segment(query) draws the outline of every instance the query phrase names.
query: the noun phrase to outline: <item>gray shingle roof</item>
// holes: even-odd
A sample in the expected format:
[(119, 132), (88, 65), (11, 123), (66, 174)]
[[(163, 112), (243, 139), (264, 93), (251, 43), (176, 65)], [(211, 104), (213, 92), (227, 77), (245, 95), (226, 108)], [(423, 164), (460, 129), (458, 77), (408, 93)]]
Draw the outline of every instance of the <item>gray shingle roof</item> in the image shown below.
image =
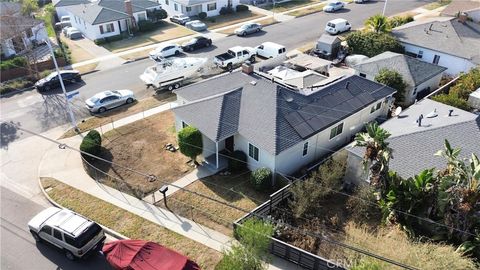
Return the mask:
[(480, 50), (477, 49), (480, 47), (480, 25), (470, 22), (463, 24), (456, 19), (448, 18), (437, 18), (429, 22), (412, 22), (394, 29), (392, 33), (399, 41), (434, 50), (463, 58), (468, 59), (475, 63), (480, 64)]
[(173, 0), (176, 2), (185, 6), (189, 6), (201, 4), (205, 3), (214, 2), (216, 2), (213, 0)]
[(84, 4), (88, 4), (91, 2), (88, 0), (56, 0), (58, 1), (53, 1), (53, 5), (56, 7), (61, 7), (75, 5)]
[[(480, 154), (480, 117), (474, 114), (454, 108), (450, 106), (433, 101), (434, 100), (425, 99), (401, 113), (404, 116), (400, 118), (393, 118), (381, 125), (392, 134), (388, 141), (393, 151), (393, 158), (390, 163), (390, 169), (398, 172), (400, 176), (407, 178), (419, 173), (421, 170), (434, 167), (438, 169), (445, 167), (446, 161), (441, 157), (433, 156), (437, 151), (443, 149), (444, 140), (447, 139), (454, 148), (462, 148), (461, 158), (469, 158), (472, 153)], [(351, 153), (360, 157), (364, 154), (364, 147), (349, 147), (346, 149)], [(422, 127), (418, 127), (414, 120), (421, 114), (425, 115), (422, 122)], [(434, 110), (436, 109), (438, 116), (433, 118), (426, 118), (427, 114)], [(455, 110), (450, 118), (447, 116), (450, 109)]]
[(364, 61), (353, 67), (360, 72), (374, 76), (379, 73), (380, 70), (385, 68), (399, 72), (407, 83), (412, 86), (416, 86), (432, 78), (446, 70), (447, 68), (429, 63), (421, 61), (415, 58), (405, 55), (392, 52), (385, 52), (383, 53)]
[[(396, 92), (393, 89), (357, 76), (348, 77), (338, 81), (312, 94), (306, 96), (264, 78), (256, 74), (247, 75), (241, 72), (233, 72), (176, 90), (176, 94), (190, 102), (172, 110), (190, 124), (197, 127), (209, 138), (217, 141), (232, 135), (237, 132), (254, 145), (276, 155), (377, 101)], [(235, 113), (239, 110), (238, 127), (235, 131)], [(221, 100), (225, 93), (229, 93), (227, 99)], [(219, 108), (230, 112), (226, 116)], [(241, 103), (233, 102), (236, 97)], [(242, 88), (234, 92), (230, 91), (237, 88)]]

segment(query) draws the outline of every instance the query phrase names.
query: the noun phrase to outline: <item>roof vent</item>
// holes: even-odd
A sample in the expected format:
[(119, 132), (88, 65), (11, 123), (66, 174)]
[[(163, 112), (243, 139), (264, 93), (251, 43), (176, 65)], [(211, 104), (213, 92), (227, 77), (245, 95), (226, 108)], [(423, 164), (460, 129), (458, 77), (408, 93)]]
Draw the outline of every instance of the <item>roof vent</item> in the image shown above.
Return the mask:
[(454, 110), (452, 109), (450, 109), (448, 115), (450, 118), (452, 115)]
[(345, 87), (348, 91), (350, 83), (349, 80), (348, 82), (347, 80)]
[(251, 81), (250, 84), (254, 86), (258, 83), (255, 81)]
[(435, 110), (426, 115), (427, 118), (434, 118), (438, 116), (436, 109), (433, 109)]
[(420, 114), (420, 115), (416, 121), (419, 127), (421, 126), (421, 123), (423, 118), (423, 114)]

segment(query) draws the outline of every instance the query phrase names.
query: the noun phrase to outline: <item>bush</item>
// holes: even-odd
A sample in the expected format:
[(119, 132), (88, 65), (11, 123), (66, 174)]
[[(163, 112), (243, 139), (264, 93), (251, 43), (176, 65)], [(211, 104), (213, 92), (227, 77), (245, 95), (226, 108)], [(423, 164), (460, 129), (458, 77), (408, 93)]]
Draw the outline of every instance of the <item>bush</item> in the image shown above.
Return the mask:
[(251, 183), (256, 190), (262, 190), (269, 187), (270, 184), (271, 186), (272, 178), (272, 173), (270, 169), (266, 168), (259, 168), (252, 172), (250, 178)]
[(410, 22), (414, 21), (414, 18), (411, 16), (396, 16), (390, 19), (389, 20), (390, 27), (393, 28), (397, 27)]
[[(102, 142), (101, 136), (96, 130), (92, 130), (84, 137), (80, 146), (80, 150), (89, 154), (97, 156), (101, 151), (101, 140)], [(88, 155), (82, 153), (82, 156), (86, 159), (91, 161), (96, 159)]]
[(210, 21), (211, 23), (215, 23), (216, 21), (217, 20), (213, 17), (209, 17), (208, 19), (207, 17), (208, 21)]
[(225, 15), (234, 13), (234, 9), (230, 6), (227, 7), (227, 6), (223, 7), (222, 7), (219, 12), (221, 16), (222, 15)]
[(197, 14), (199, 15), (198, 16), (200, 20), (205, 20), (203, 19), (207, 18), (207, 13), (205, 12), (201, 12)]
[(196, 128), (191, 126), (187, 126), (178, 132), (178, 139), (180, 151), (181, 153), (190, 158), (196, 163), (196, 157), (203, 152), (203, 146), (202, 135), (200, 131)]
[(94, 42), (96, 45), (101, 45), (106, 43), (106, 42), (105, 38), (98, 38), (100, 39), (95, 39)]
[(27, 65), (27, 61), (25, 57), (22, 57), (18, 56), (8, 60), (2, 60), (0, 64), (0, 70), (7, 70), (19, 67), (24, 67)]
[(369, 57), (373, 57), (386, 51), (390, 51), (399, 53), (403, 53), (404, 49), (401, 45), (395, 38), (390, 35), (385, 33), (365, 32), (357, 31), (349, 34), (346, 38), (350, 53), (354, 54), (358, 54), (365, 55)]
[(467, 101), (468, 100), (463, 99), (459, 97), (454, 93), (452, 92), (448, 94), (441, 94), (434, 96), (432, 96), (432, 99), (436, 101), (464, 110), (469, 111), (471, 108)]
[(242, 4), (236, 6), (236, 11), (239, 12), (244, 12), (249, 10), (249, 7), (245, 5), (240, 5)]
[(246, 169), (247, 158), (246, 154), (243, 151), (237, 150), (231, 154), (231, 158), (228, 160), (228, 164), (229, 170), (233, 172), (237, 172), (242, 171)]
[(462, 75), (452, 87), (450, 88), (449, 93), (451, 93), (456, 94), (459, 98), (463, 99), (468, 100), (470, 94), (474, 91), (480, 87), (480, 68), (478, 67), (476, 68), (471, 70), (467, 73)]
[(153, 30), (156, 28), (157, 28), (157, 26), (156, 24), (152, 22), (147, 20), (143, 20), (138, 22), (138, 28), (140, 32), (145, 32)]
[(32, 80), (27, 78), (18, 78), (20, 79), (16, 79), (5, 82), (0, 86), (0, 95), (2, 95), (27, 88), (33, 86), (33, 84), (34, 84)]
[(407, 85), (403, 79), (402, 75), (395, 70), (391, 70), (384, 68), (385, 69), (381, 69), (374, 79), (378, 82), (388, 86), (398, 91), (394, 94), (395, 100), (395, 104), (400, 104), (404, 102), (405, 100), (405, 89)]
[(108, 37), (105, 38), (106, 42), (112, 42), (120, 40), (124, 39), (123, 38), (123, 36), (121, 35), (117, 35)]

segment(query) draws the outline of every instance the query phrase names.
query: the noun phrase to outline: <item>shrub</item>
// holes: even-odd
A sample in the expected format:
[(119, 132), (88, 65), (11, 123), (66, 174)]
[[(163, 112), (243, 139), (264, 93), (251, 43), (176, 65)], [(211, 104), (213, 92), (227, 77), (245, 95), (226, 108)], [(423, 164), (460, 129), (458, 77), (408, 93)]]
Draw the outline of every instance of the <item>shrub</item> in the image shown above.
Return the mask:
[(123, 38), (123, 36), (121, 35), (117, 35), (108, 37), (105, 38), (106, 42), (112, 42), (120, 40), (124, 39)]
[(152, 22), (147, 20), (143, 20), (138, 22), (138, 28), (140, 32), (145, 32), (150, 31), (156, 28), (157, 27), (155, 23)]
[(236, 7), (236, 11), (239, 12), (244, 12), (249, 10), (249, 7), (245, 5), (237, 5)]
[[(95, 130), (92, 130), (84, 137), (80, 146), (80, 150), (89, 154), (97, 156), (101, 151), (101, 137), (99, 133)], [(86, 159), (91, 161), (92, 160), (96, 160), (92, 157), (82, 153), (82, 156)]]
[(209, 19), (207, 20), (213, 23), (217, 22), (215, 21), (217, 20), (213, 17), (211, 17), (206, 19)]
[(27, 88), (33, 86), (33, 82), (31, 79), (25, 78), (18, 78), (20, 79), (16, 79), (5, 82), (0, 86), (0, 95), (2, 95)]
[(0, 70), (7, 70), (19, 67), (24, 67), (27, 65), (27, 61), (25, 57), (22, 57), (18, 56), (8, 60), (2, 60), (0, 64)]
[(219, 12), (220, 14), (221, 15), (225, 15), (234, 13), (234, 9), (230, 6), (224, 6), (226, 7), (222, 7)]
[(403, 53), (404, 49), (401, 45), (395, 38), (390, 35), (385, 33), (365, 32), (357, 31), (349, 34), (346, 38), (350, 53), (354, 54), (358, 54), (365, 55), (371, 57), (382, 53), (386, 51), (390, 51), (399, 53)]
[(231, 154), (231, 158), (228, 160), (228, 164), (229, 170), (233, 172), (237, 172), (242, 171), (246, 169), (247, 156), (246, 155), (243, 151), (237, 150)]
[(207, 18), (207, 13), (205, 12), (201, 12), (197, 14), (199, 15), (198, 16), (200, 20), (205, 20), (203, 19)]
[(462, 75), (455, 84), (455, 85), (450, 88), (449, 93), (453, 93), (457, 95), (458, 97), (466, 100), (468, 99), (470, 94), (474, 91), (480, 87), (480, 68), (478, 67), (471, 70), (467, 73)]
[(266, 188), (268, 188), (271, 183), (272, 179), (272, 173), (270, 169), (266, 168), (261, 168), (257, 169), (251, 173), (250, 180), (253, 186), (256, 190), (262, 190)]
[(200, 131), (196, 128), (191, 126), (187, 126), (178, 132), (178, 139), (180, 151), (181, 153), (190, 158), (196, 163), (196, 157), (203, 152), (203, 146), (202, 135)]
[(396, 92), (394, 96), (395, 98), (395, 103), (398, 104), (404, 102), (405, 98), (405, 92), (406, 84), (404, 80), (403, 79), (402, 75), (395, 70), (391, 70), (384, 68), (385, 69), (381, 69), (374, 79), (378, 82), (388, 86), (398, 91)]
[(447, 94), (441, 94), (434, 96), (432, 96), (432, 99), (436, 101), (464, 110), (469, 111), (471, 108), (467, 101), (468, 100), (463, 99), (459, 97), (454, 92)]
[(410, 16), (396, 16), (390, 19), (389, 18), (389, 23), (392, 29), (393, 28), (394, 28), (410, 22), (414, 21), (414, 19), (413, 17), (409, 15)]
[(380, 215), (380, 209), (377, 203), (375, 192), (374, 188), (367, 184), (363, 184), (356, 188), (353, 196), (349, 197), (346, 203), (346, 206), (349, 211), (354, 219), (360, 221), (371, 220), (373, 216)]
[(106, 42), (105, 38), (98, 38), (100, 39), (95, 39), (94, 42), (96, 45), (101, 45), (106, 43)]

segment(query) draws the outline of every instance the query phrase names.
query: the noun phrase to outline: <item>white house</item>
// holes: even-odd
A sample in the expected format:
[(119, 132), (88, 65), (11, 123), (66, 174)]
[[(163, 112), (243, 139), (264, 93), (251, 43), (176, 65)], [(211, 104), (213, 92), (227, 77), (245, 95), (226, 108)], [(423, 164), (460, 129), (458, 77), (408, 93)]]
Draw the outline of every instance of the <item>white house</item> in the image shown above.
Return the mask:
[(82, 4), (88, 4), (91, 2), (88, 0), (53, 0), (52, 3), (55, 8), (55, 10), (57, 14), (58, 19), (59, 19), (63, 16), (68, 16), (68, 14), (67, 7), (70, 6)]
[[(386, 115), (396, 90), (358, 76), (341, 77), (336, 80), (324, 80), (326, 85), (320, 86), (309, 73), (310, 84), (301, 89), (286, 84), (263, 72), (251, 72), (247, 70), (225, 74), (176, 90), (178, 107), (173, 109), (176, 117), (176, 129), (179, 130), (189, 124), (199, 129), (203, 136), (203, 155), (207, 163), (217, 170), (225, 168), (225, 157), (219, 152), (241, 150), (248, 156), (248, 168), (252, 170), (261, 167), (266, 167), (277, 173), (290, 174), (330, 153), (351, 141), (356, 132), (360, 131), (365, 123)], [(322, 81), (324, 76), (317, 76)]]
[(171, 16), (177, 14), (184, 14), (188, 16), (193, 16), (197, 15), (201, 12), (206, 12), (208, 17), (219, 15), (220, 9), (224, 7), (230, 6), (235, 9), (235, 7), (239, 4), (239, 0), (159, 0), (163, 7), (167, 12)]
[(11, 2), (0, 2), (0, 33), (1, 51), (2, 57), (8, 58), (17, 54), (20, 54), (33, 45), (42, 43), (48, 36), (43, 21), (27, 16), (20, 15), (20, 4)]
[(421, 61), (411, 56), (390, 52), (385, 52), (364, 61), (354, 66), (355, 74), (366, 78), (373, 81), (378, 74), (383, 69), (393, 70), (398, 72), (402, 77), (406, 85), (403, 105), (410, 105), (417, 100), (421, 99), (434, 90), (438, 88), (443, 72), (448, 68)]
[(84, 36), (92, 40), (114, 36), (117, 36), (124, 32), (129, 32), (133, 24), (136, 24), (140, 21), (149, 19), (147, 11), (152, 11), (156, 9), (160, 9), (161, 5), (156, 2), (147, 0), (99, 0), (99, 1), (86, 4), (72, 5), (65, 7), (70, 17), (72, 26), (76, 28), (84, 34)]
[(480, 64), (480, 29), (480, 25), (469, 21), (465, 18), (460, 19), (448, 17), (442, 17), (429, 20), (409, 23), (394, 29), (392, 33), (400, 42), (405, 48), (405, 53), (426, 62), (436, 64), (447, 68), (446, 73), (452, 75), (456, 75), (462, 72), (467, 72), (472, 68)]

